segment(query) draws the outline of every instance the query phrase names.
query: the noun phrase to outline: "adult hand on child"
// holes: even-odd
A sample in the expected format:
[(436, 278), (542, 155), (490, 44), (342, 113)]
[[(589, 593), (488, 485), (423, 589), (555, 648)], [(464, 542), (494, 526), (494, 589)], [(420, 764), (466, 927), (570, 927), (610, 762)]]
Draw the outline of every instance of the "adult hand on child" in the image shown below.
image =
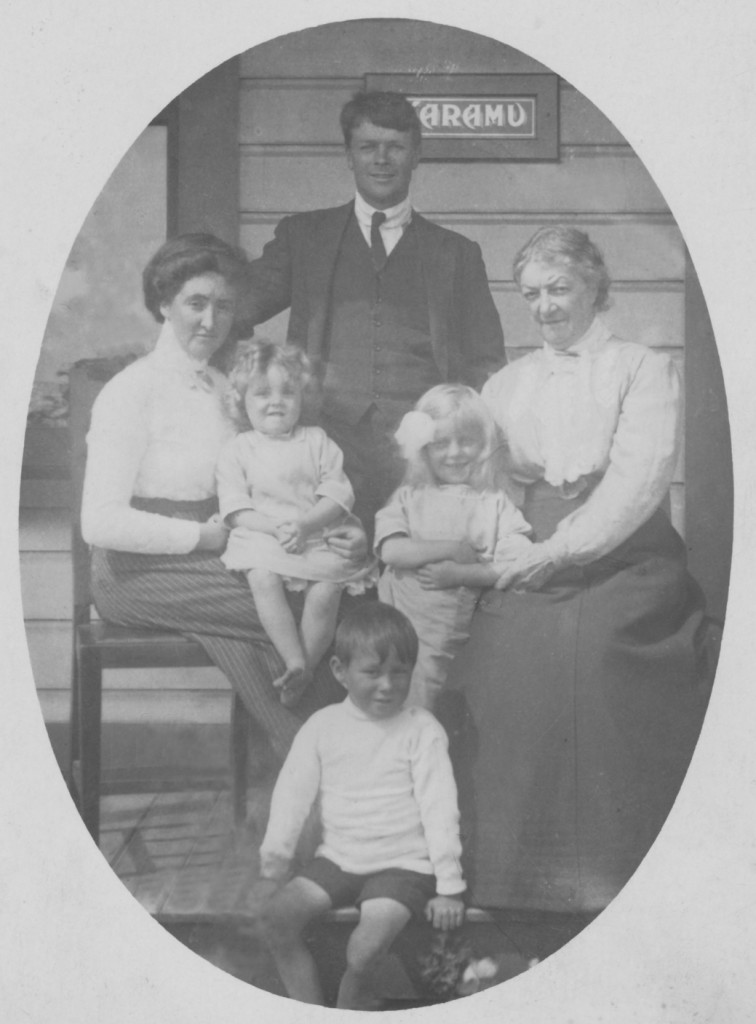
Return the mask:
[(355, 516), (326, 531), (324, 536), (329, 547), (338, 555), (349, 561), (359, 564), (365, 560), (368, 550), (367, 539), (363, 527)]
[[(511, 589), (515, 591), (532, 591), (539, 590), (556, 571), (558, 567), (545, 546), (540, 544), (534, 544), (506, 563), (495, 585), (496, 589)], [(498, 564), (496, 568), (503, 568)]]
[(425, 917), (431, 923), (433, 927), (443, 931), (451, 930), (460, 926), (464, 920), (465, 907), (462, 898), (458, 896), (437, 895), (430, 900), (426, 906)]

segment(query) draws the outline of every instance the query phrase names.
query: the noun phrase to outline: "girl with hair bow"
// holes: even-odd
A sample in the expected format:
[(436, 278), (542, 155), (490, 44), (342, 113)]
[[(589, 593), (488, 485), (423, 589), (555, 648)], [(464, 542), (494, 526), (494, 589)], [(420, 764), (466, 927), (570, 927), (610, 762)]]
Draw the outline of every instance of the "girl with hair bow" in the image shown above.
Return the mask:
[(506, 493), (500, 463), (494, 419), (477, 392), (462, 384), (443, 384), (428, 390), (404, 417), (395, 436), (407, 465), (403, 483), (375, 519), (375, 551), (385, 566), (378, 588), (379, 599), (406, 613), (419, 635), (420, 648), (407, 703), (432, 710), (453, 658), (469, 634), (469, 624), (481, 589), (495, 585), (509, 561), (530, 546), (528, 525)]

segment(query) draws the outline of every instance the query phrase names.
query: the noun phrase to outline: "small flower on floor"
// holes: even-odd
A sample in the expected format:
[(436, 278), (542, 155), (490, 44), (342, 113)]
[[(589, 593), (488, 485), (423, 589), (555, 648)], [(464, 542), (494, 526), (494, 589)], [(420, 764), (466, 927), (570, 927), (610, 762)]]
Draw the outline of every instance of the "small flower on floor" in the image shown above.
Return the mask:
[(418, 958), (421, 980), (429, 996), (440, 1001), (450, 1000), (458, 997), (458, 990), (464, 971), (472, 956), (472, 948), (468, 943), (449, 933), (441, 933), (434, 936), (430, 951)]
[(536, 966), (539, 962), (537, 958), (532, 958), (526, 961), (518, 955), (504, 954), (497, 957), (487, 957), (477, 960), (471, 960), (463, 972), (461, 980), (457, 988), (457, 994), (463, 997), (488, 988)]
[(418, 958), (421, 979), (427, 994), (438, 1001), (446, 1001), (471, 995), (507, 980), (537, 965), (539, 961), (535, 958), (527, 960), (515, 951), (494, 956), (477, 957), (470, 943), (458, 936), (444, 933), (434, 937), (430, 952)]
[(464, 971), (457, 990), (460, 995), (468, 995), (480, 990), (481, 982), (495, 978), (498, 972), (498, 966), (492, 958), (484, 957), (483, 959), (470, 961)]

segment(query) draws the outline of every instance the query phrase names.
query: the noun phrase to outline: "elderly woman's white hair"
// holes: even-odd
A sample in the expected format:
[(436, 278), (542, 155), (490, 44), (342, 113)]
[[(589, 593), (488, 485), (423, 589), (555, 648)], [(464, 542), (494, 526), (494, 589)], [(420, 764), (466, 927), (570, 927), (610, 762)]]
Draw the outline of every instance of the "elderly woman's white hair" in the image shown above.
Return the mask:
[(516, 255), (513, 265), (514, 280), (519, 284), (522, 273), (526, 265), (531, 262), (556, 263), (567, 263), (588, 283), (596, 287), (596, 299), (594, 305), (597, 312), (607, 309), (610, 304), (609, 291), (611, 280), (601, 252), (585, 232), (567, 225), (540, 228)]

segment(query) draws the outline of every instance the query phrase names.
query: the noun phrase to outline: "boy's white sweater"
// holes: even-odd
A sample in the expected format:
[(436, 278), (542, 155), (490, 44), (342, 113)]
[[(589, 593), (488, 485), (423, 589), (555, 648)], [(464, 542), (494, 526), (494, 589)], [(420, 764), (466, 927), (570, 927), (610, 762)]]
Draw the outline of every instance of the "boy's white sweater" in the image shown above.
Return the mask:
[(274, 789), (268, 827), (260, 851), (262, 877), (281, 879), (287, 874), (302, 827), (315, 800), (319, 798), (323, 837), (315, 855), (327, 857), (345, 871), (358, 874), (370, 874), (397, 867), (435, 875), (439, 895), (456, 895), (465, 889), (460, 863), (461, 849), (456, 787), (448, 754), (447, 734), (431, 713), (418, 707), (406, 708), (394, 717), (380, 720), (369, 718), (348, 697), (343, 703), (327, 707), (315, 713), (298, 732)]

